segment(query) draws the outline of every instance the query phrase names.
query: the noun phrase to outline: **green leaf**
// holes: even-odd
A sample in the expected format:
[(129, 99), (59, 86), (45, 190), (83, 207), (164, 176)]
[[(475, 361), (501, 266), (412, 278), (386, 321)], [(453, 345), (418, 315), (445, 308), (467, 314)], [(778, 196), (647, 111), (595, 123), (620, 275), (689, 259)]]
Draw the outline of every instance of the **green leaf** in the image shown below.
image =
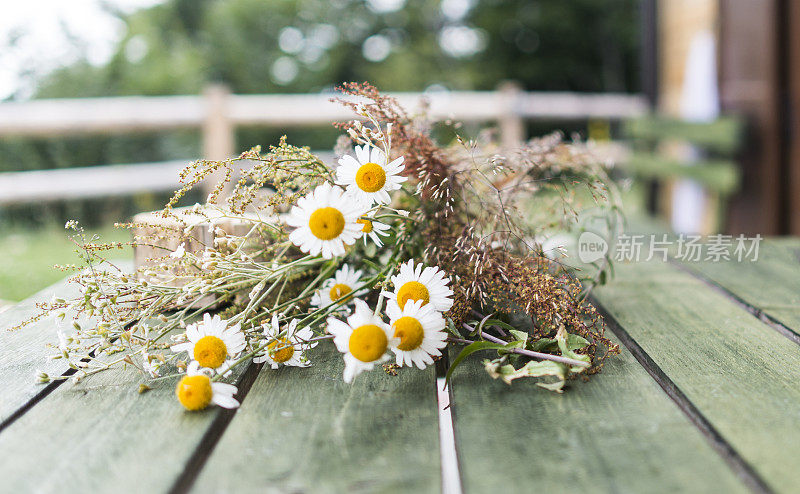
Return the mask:
[(529, 336), (527, 332), (515, 330), (509, 330), (510, 333), (519, 341), (523, 342), (523, 346), (524, 348), (524, 344), (527, 342), (528, 336)]
[(567, 333), (566, 342), (567, 348), (570, 350), (576, 350), (581, 349), (589, 345), (589, 341), (577, 334)]
[(466, 346), (462, 350), (454, 360), (450, 366), (446, 374), (446, 381), (448, 382), (455, 368), (468, 356), (475, 352), (482, 350), (494, 349), (499, 350), (506, 348), (506, 346), (501, 344), (485, 341), (478, 341)]
[(458, 330), (451, 318), (447, 317), (446, 319), (448, 331), (455, 336), (463, 339), (462, 335)]
[[(570, 335), (562, 326), (557, 333), (556, 338), (562, 356), (586, 362), (591, 364), (591, 357), (588, 355), (578, 354), (573, 351), (569, 347), (567, 340)], [(580, 372), (586, 369), (585, 367), (574, 366), (570, 369), (574, 372)], [(571, 336), (577, 336), (576, 334)]]
[(532, 342), (529, 348), (530, 350), (540, 352), (548, 352), (556, 350), (558, 348), (556, 340), (551, 338), (539, 338), (541, 339)]

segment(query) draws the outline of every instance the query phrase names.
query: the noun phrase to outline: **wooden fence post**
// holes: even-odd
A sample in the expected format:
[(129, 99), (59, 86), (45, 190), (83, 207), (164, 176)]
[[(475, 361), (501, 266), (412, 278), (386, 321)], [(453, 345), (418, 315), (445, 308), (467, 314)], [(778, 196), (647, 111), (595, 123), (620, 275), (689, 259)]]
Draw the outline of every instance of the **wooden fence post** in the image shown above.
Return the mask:
[(518, 83), (511, 81), (505, 81), (498, 85), (497, 91), (500, 93), (500, 104), (498, 108), (498, 122), (502, 147), (508, 150), (519, 147), (525, 141), (525, 130), (523, 118), (520, 115), (518, 110), (522, 92), (521, 88)]
[[(228, 114), (230, 90), (227, 86), (220, 84), (213, 84), (205, 88), (203, 92), (206, 109), (202, 130), (203, 146), (203, 158), (213, 160), (223, 160), (235, 155), (235, 127)], [(220, 175), (213, 175), (206, 180), (203, 191), (210, 193), (217, 181), (223, 177)]]

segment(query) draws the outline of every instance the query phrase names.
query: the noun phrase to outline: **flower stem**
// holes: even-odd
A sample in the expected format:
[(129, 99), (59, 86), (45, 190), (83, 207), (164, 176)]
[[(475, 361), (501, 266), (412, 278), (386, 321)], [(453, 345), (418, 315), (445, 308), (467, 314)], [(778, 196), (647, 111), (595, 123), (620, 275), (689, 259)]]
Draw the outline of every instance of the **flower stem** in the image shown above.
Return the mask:
[[(573, 366), (586, 367), (590, 367), (589, 363), (561, 356), (545, 353), (516, 348), (509, 348), (505, 350), (511, 353), (513, 353), (522, 355), (541, 360), (549, 360)], [(480, 335), (483, 339), (496, 343), (506, 345), (508, 342), (482, 331), (481, 330)], [(462, 324), (463, 328), (472, 331), (476, 329), (466, 324)], [(461, 341), (469, 341), (469, 343), (474, 343), (473, 341), (465, 340)]]

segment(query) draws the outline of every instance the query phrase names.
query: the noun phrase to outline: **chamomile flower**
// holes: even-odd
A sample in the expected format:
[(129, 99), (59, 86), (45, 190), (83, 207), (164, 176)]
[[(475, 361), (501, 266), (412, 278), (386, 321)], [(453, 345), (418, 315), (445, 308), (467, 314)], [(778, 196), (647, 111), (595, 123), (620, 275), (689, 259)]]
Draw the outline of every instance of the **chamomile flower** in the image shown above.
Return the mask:
[(186, 375), (180, 380), (176, 388), (176, 395), (179, 401), (186, 409), (191, 411), (202, 410), (212, 403), (225, 408), (238, 408), (239, 402), (232, 397), (237, 393), (237, 389), (234, 385), (218, 382), (212, 382), (208, 375), (200, 370), (198, 362), (193, 361), (188, 366)]
[(363, 212), (363, 207), (359, 205), (358, 201), (347, 195), (338, 187), (332, 187), (329, 183), (318, 186), (315, 190), (299, 200), (286, 217), (286, 223), (296, 228), (289, 236), (290, 240), (299, 247), (301, 251), (313, 255), (322, 254), (323, 258), (327, 259), (345, 254), (345, 245), (352, 245), (361, 235), (362, 226), (357, 223), (357, 219)]
[(386, 231), (391, 228), (390, 226), (367, 218), (360, 218), (356, 221), (362, 225), (362, 229), (364, 242), (366, 246), (368, 236), (378, 247), (382, 247), (383, 243), (379, 236), (387, 236), (390, 234)]
[(297, 330), (297, 319), (292, 319), (282, 336), (277, 315), (273, 313), (272, 322), (263, 324), (263, 333), (267, 340), (272, 340), (268, 343), (264, 354), (253, 359), (254, 362), (259, 363), (265, 362), (271, 365), (272, 369), (277, 369), (280, 364), (287, 366), (306, 367), (311, 365), (310, 360), (305, 356), (305, 351), (316, 346), (318, 342), (304, 343), (314, 337), (313, 333), (309, 327)]
[(317, 292), (312, 297), (311, 304), (316, 307), (326, 307), (340, 300), (346, 303), (350, 303), (354, 298), (364, 293), (365, 290), (356, 290), (361, 284), (362, 271), (353, 269), (347, 264), (343, 264), (341, 268), (337, 270), (333, 277), (325, 281)]
[(245, 347), (245, 336), (238, 324), (228, 327), (227, 322), (216, 315), (212, 318), (207, 312), (200, 323), (189, 324), (186, 328), (186, 337), (189, 341), (172, 346), (171, 350), (177, 354), (184, 351), (202, 367), (211, 369), (221, 373), (228, 371), (229, 366), (225, 365), (228, 358), (235, 359)]
[(398, 343), (398, 339), (393, 337), (389, 326), (384, 323), (378, 315), (377, 317), (364, 301), (356, 299), (354, 313), (347, 318), (347, 323), (330, 316), (327, 321), (327, 331), (334, 336), (334, 342), (339, 352), (344, 354), (345, 369), (342, 377), (346, 383), (351, 383), (356, 376), (366, 370), (372, 370), (376, 364), (384, 362), (387, 358), (387, 350)]
[(416, 366), (421, 369), (433, 363), (433, 357), (441, 355), (441, 351), (446, 345), (445, 321), (441, 313), (435, 310), (431, 303), (423, 305), (423, 300), (409, 300), (401, 310), (395, 302), (390, 301), (386, 310), (394, 336), (400, 339), (400, 343), (390, 349), (395, 353), (397, 365)]
[(366, 145), (361, 147), (355, 146), (356, 157), (346, 155), (339, 159), (339, 165), (336, 170), (337, 178), (336, 183), (346, 187), (348, 192), (359, 199), (364, 205), (368, 207), (375, 203), (380, 204), (388, 204), (390, 200), (389, 192), (400, 189), (401, 184), (408, 179), (399, 175), (404, 170), (404, 158), (400, 157), (388, 163), (385, 153), (376, 147)]
[(400, 309), (404, 309), (406, 304), (410, 300), (421, 300), (424, 306), (428, 304), (432, 305), (435, 310), (442, 312), (448, 311), (453, 305), (453, 292), (447, 285), (451, 282), (443, 271), (436, 267), (424, 267), (421, 262), (415, 266), (412, 259), (400, 266), (399, 273), (391, 277), (390, 281), (393, 283), (395, 289), (394, 293), (384, 292), (386, 296), (397, 304)]

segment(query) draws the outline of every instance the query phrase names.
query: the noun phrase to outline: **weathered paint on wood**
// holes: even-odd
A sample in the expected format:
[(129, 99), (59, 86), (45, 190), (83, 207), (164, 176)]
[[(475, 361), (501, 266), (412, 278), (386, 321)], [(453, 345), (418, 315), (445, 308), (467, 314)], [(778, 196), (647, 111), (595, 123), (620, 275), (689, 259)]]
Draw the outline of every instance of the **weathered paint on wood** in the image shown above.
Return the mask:
[(796, 459), (800, 454), (800, 389), (795, 384), (800, 381), (800, 347), (770, 328), (721, 293), (710, 289), (702, 282), (667, 263), (617, 264), (617, 279), (611, 284), (595, 291), (599, 302), (619, 323), (704, 417), (765, 482), (777, 491), (793, 492), (800, 481), (800, 471), (796, 467)]
[(397, 376), (390, 376), (379, 369), (359, 375), (351, 386), (342, 382), (343, 360), (330, 342), (323, 342), (311, 354), (314, 366), (310, 368), (263, 369), (196, 482), (193, 491), (201, 492), (438, 492), (440, 488), (440, 469), (437, 413), (433, 370), (400, 369)]
[[(66, 300), (79, 294), (77, 286), (70, 285), (66, 278), (28, 299), (0, 313), (0, 377), (0, 423), (6, 420), (38, 394), (44, 390), (46, 386), (36, 382), (36, 375), (40, 369), (53, 377), (61, 375), (69, 369), (67, 362), (62, 359), (50, 359), (50, 355), (56, 355), (58, 350), (47, 345), (58, 345), (58, 334), (59, 324), (52, 318), (46, 318), (19, 329), (9, 330), (22, 322), (39, 313), (35, 303), (50, 301), (55, 295)], [(68, 317), (60, 326), (63, 332), (68, 335), (73, 332), (71, 321)], [(130, 262), (118, 262), (114, 263), (123, 270), (132, 268)]]
[(35, 303), (48, 301), (57, 293), (61, 296), (77, 294), (77, 289), (67, 285), (65, 280), (43, 290), (34, 296), (0, 313), (0, 379), (0, 423), (9, 418), (12, 414), (45, 388), (45, 385), (37, 383), (35, 379), (38, 368), (56, 377), (69, 369), (65, 360), (50, 360), (47, 356), (57, 353), (56, 349), (47, 347), (48, 343), (58, 345), (57, 324), (53, 319), (49, 318), (16, 330), (9, 329), (39, 313)]
[(626, 349), (622, 348), (621, 355), (609, 359), (603, 371), (589, 382), (573, 381), (563, 395), (548, 392), (521, 378), (509, 386), (490, 378), (482, 368), (468, 362), (455, 370), (452, 383), (454, 398), (453, 411), (465, 493), (508, 492), (747, 492), (743, 485), (676, 405), (672, 402)]
[(173, 485), (216, 417), (224, 411), (217, 407), (194, 413), (185, 411), (173, 395), (178, 378), (163, 379), (150, 384), (153, 389), (143, 394), (138, 394), (138, 384), (145, 381), (138, 369), (129, 366), (95, 374), (78, 383), (66, 382), (0, 433), (0, 476), (3, 480), (3, 490), (13, 492), (166, 492)]
[(762, 240), (759, 250), (758, 260), (753, 262), (747, 259), (738, 262), (734, 259), (718, 262), (705, 261), (697, 263), (691, 262), (682, 263), (688, 268), (696, 271), (706, 278), (725, 289), (744, 302), (762, 311), (796, 332), (800, 334), (800, 238)]

